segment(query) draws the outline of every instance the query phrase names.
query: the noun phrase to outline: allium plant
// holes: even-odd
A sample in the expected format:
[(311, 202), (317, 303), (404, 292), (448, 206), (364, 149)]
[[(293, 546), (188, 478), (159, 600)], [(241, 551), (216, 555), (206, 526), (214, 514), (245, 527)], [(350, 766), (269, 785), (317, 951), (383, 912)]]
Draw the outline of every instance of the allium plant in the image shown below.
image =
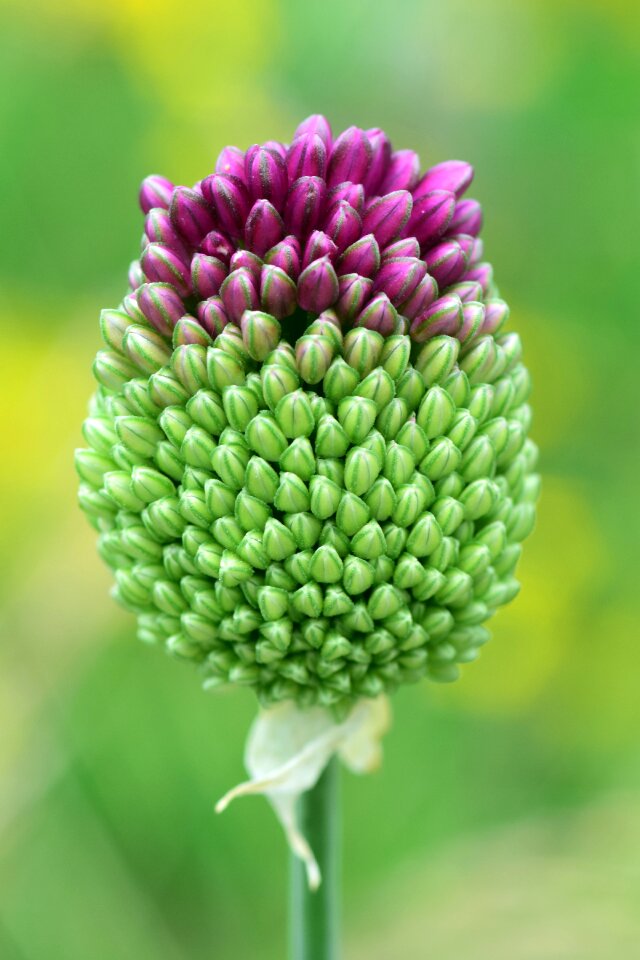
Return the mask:
[(77, 452), (81, 505), (98, 532), (99, 553), (115, 573), (114, 597), (137, 616), (139, 638), (197, 666), (206, 688), (229, 684), (252, 687), (264, 707), (291, 700), (298, 708), (329, 707), (339, 723), (357, 703), (419, 680), (452, 681), (490, 637), (484, 623), (519, 591), (514, 573), (524, 540), (534, 524), (536, 446), (528, 439), (530, 382), (517, 333), (507, 329), (509, 312), (483, 256), (480, 204), (463, 196), (474, 175), (468, 163), (450, 160), (422, 171), (412, 150), (394, 150), (383, 130), (351, 127), (334, 138), (327, 119), (314, 115), (297, 127), (291, 146), (273, 141), (247, 149), (224, 148), (213, 171), (190, 189), (153, 174), (142, 182), (139, 201), (145, 216), (141, 255), (129, 268), (129, 289), (118, 308), (103, 310), (100, 323), (105, 346), (94, 362), (97, 387), (83, 430), (87, 448)]

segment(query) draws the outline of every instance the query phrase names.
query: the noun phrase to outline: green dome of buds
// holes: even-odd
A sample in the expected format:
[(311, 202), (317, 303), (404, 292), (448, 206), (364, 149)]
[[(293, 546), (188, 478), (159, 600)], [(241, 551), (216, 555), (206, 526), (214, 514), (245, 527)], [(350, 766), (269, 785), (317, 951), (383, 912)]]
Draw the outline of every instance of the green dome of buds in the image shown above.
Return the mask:
[[(519, 591), (514, 574), (523, 540), (532, 529), (538, 486), (535, 445), (527, 438), (529, 379), (516, 333), (502, 333), (508, 312), (485, 265), (465, 259), (471, 237), (456, 227), (456, 241), (428, 242), (424, 219), (416, 221), (417, 243), (406, 229), (407, 210), (396, 233), (388, 226), (399, 201), (382, 210), (383, 195), (363, 209), (353, 183), (341, 183), (326, 233), (298, 228), (302, 243), (315, 244), (303, 269), (287, 266), (301, 251), (295, 235), (282, 240), (272, 224), (296, 224), (299, 182), (306, 178), (313, 206), (316, 175), (295, 179), (284, 203), (275, 148), (269, 154), (258, 194), (248, 159), (246, 181), (229, 175), (237, 194), (221, 201), (223, 174), (199, 192), (178, 188), (164, 198), (162, 177), (146, 180), (147, 245), (122, 306), (102, 313), (103, 349), (93, 368), (99, 385), (83, 430), (87, 448), (77, 451), (81, 506), (98, 532), (99, 553), (115, 573), (115, 597), (138, 617), (138, 637), (198, 666), (207, 688), (229, 683), (253, 686), (263, 704), (284, 700), (342, 706), (423, 678), (451, 682), (490, 637), (484, 622)], [(451, 196), (449, 219), (474, 213), (436, 178), (431, 170), (431, 191), (401, 189), (408, 209), (436, 210)], [(372, 226), (359, 240), (338, 242), (337, 216)], [(248, 189), (256, 197), (240, 242), (237, 222)], [(303, 165), (298, 141), (286, 152)], [(406, 286), (423, 289), (420, 308)], [(191, 280), (183, 265), (191, 257)]]

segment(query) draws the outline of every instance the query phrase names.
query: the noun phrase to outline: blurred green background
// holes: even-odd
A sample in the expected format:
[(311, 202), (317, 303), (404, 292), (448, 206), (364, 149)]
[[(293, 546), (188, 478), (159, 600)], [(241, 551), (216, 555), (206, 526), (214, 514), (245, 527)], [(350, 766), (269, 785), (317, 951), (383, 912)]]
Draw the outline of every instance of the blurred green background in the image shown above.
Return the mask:
[(204, 695), (192, 671), (133, 641), (133, 620), (108, 599), (109, 577), (96, 556), (93, 533), (76, 507), (72, 456), (89, 393), (99, 308), (118, 304), (142, 226), (135, 193), (144, 174), (157, 171), (187, 185), (210, 170), (222, 145), (289, 137), (301, 117), (321, 110), (338, 129), (351, 124), (386, 127), (396, 146), (419, 148), (424, 165), (457, 156), (476, 164), (475, 195), (486, 207), (485, 244), (534, 375), (535, 430), (546, 480), (537, 531), (524, 552), (521, 597), (495, 621), (493, 641), (453, 688), (424, 684), (397, 694), (383, 770), (368, 779), (344, 776), (346, 959), (591, 960), (636, 955), (640, 938), (640, 748), (637, 363), (640, 184), (640, 16), (633, 0), (457, 0), (262, 2), (37, 0), (0, 0), (0, 275), (2, 454), (0, 513), (0, 957), (4, 960), (153, 960), (284, 957), (286, 855), (279, 827), (263, 799), (246, 800), (216, 820), (212, 802), (242, 777), (242, 745), (255, 708), (250, 694)]

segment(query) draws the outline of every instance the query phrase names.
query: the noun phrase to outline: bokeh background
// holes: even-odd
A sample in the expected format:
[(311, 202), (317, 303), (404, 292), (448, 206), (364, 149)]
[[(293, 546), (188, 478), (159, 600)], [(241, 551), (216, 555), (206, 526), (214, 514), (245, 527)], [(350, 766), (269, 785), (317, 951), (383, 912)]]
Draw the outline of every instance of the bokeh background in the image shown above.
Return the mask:
[(398, 693), (382, 771), (367, 779), (344, 776), (346, 959), (591, 960), (636, 955), (640, 938), (640, 768), (638, 424), (640, 145), (640, 17), (634, 0), (405, 0), (392, 4), (340, 0), (218, 3), (129, 0), (0, 0), (0, 277), (2, 456), (0, 475), (0, 957), (5, 960), (203, 960), (209, 957), (275, 960), (284, 956), (286, 857), (280, 829), (263, 799), (245, 800), (216, 820), (212, 802), (242, 776), (241, 747), (255, 708), (250, 694), (204, 695), (192, 671), (133, 641), (133, 621), (108, 599), (109, 577), (96, 556), (93, 534), (76, 507), (72, 456), (89, 393), (99, 308), (118, 304), (143, 223), (136, 203), (137, 183), (150, 171), (188, 185), (210, 170), (222, 145), (289, 137), (302, 116), (321, 110), (338, 129), (351, 124), (386, 127), (396, 146), (419, 148), (424, 164), (461, 156), (477, 166), (473, 194), (486, 206), (485, 244), (535, 377), (535, 426), (546, 481), (537, 531), (524, 552), (522, 595), (495, 622), (494, 640), (453, 688), (426, 684)]

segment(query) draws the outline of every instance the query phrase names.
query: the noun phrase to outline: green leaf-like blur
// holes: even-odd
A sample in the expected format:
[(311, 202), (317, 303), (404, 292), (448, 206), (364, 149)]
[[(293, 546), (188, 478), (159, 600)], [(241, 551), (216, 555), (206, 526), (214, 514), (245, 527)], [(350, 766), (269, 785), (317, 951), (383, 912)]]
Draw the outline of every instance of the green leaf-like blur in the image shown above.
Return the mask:
[(218, 820), (213, 802), (243, 775), (241, 750), (255, 707), (250, 693), (203, 694), (192, 671), (133, 640), (134, 621), (109, 599), (110, 576), (96, 555), (94, 534), (77, 508), (72, 456), (90, 392), (100, 309), (119, 303), (143, 225), (136, 198), (139, 180), (152, 171), (189, 185), (210, 170), (221, 147), (283, 138), (309, 113), (324, 112), (335, 126), (383, 126), (397, 146), (419, 149), (424, 165), (455, 157), (470, 160), (477, 170), (470, 194), (484, 203), (484, 244), (534, 377), (534, 437), (541, 447), (544, 488), (537, 531), (523, 550), (521, 596), (492, 622), (493, 640), (455, 686), (420, 685), (398, 693), (382, 771), (368, 778), (344, 777), (346, 960), (503, 960), (599, 960), (634, 955), (640, 935), (637, 901), (640, 836), (640, 703), (638, 674), (638, 348), (638, 113), (640, 105), (640, 13), (629, 0), (449, 0), (405, 0), (404, 4), (280, 0), (231, 4), (72, 0), (0, 0), (0, 275), (2, 463), (0, 478), (0, 957), (7, 960), (206, 960), (211, 957), (280, 960), (285, 952), (286, 853), (279, 827), (263, 799), (244, 800)]

